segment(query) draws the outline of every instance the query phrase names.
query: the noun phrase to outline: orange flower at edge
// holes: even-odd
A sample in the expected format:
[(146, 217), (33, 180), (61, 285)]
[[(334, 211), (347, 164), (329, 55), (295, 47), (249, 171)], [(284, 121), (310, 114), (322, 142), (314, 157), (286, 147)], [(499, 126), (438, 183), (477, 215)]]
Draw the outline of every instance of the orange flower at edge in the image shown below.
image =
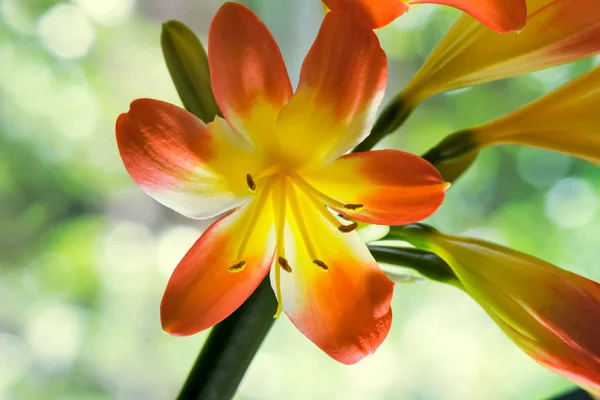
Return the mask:
[(462, 10), (478, 20), (489, 28), (501, 33), (507, 33), (521, 30), (525, 25), (527, 10), (525, 0), (323, 0), (326, 6), (333, 11), (345, 12), (372, 29), (380, 28), (387, 25), (400, 16), (408, 11), (410, 7), (420, 4), (437, 4), (449, 6)]
[(247, 8), (237, 3), (225, 3), (212, 21), (209, 36), (209, 62), (213, 92), (225, 119), (217, 118), (207, 125), (188, 112), (176, 106), (156, 100), (140, 99), (133, 102), (128, 113), (120, 114), (116, 126), (117, 140), (124, 166), (141, 189), (166, 206), (192, 218), (209, 218), (233, 209), (214, 223), (199, 239), (180, 262), (169, 280), (161, 306), (161, 318), (164, 330), (172, 335), (190, 335), (209, 328), (227, 317), (245, 301), (269, 271), (279, 307), (304, 334), (331, 357), (345, 364), (355, 363), (378, 348), (390, 330), (393, 283), (386, 277), (354, 230), (357, 224), (339, 219), (328, 209), (360, 221), (382, 224), (405, 224), (423, 219), (435, 211), (443, 200), (446, 186), (436, 169), (418, 156), (391, 150), (342, 155), (368, 135), (387, 82), (387, 60), (373, 31), (359, 27), (346, 15), (334, 12), (328, 14), (302, 68), (298, 89), (294, 95), (278, 46), (263, 23)]
[(527, 354), (541, 365), (573, 381), (596, 396), (600, 395), (600, 284), (523, 253), (485, 241), (446, 235), (424, 224), (414, 224), (400, 228), (396, 231), (406, 240), (418, 248), (436, 253), (452, 268), (462, 289), (477, 301), (512, 341)]

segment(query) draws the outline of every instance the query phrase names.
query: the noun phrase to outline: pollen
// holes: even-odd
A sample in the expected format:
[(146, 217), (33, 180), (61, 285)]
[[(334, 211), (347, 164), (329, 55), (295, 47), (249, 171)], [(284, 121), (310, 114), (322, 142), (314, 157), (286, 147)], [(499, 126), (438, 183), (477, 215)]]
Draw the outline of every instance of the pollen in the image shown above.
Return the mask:
[(230, 267), (229, 266), (229, 271), (233, 273), (237, 273), (243, 271), (247, 263), (245, 262), (247, 261), (241, 261), (237, 263)]
[(364, 207), (364, 205), (362, 204), (344, 204), (344, 209), (354, 212), (358, 212), (361, 211)]
[(278, 257), (278, 263), (283, 270), (289, 273), (293, 272), (292, 271), (292, 269), (287, 259), (283, 257), (279, 256), (281, 257)]
[(257, 189), (256, 183), (253, 178), (251, 174), (246, 174), (246, 181), (248, 189), (253, 193), (256, 192), (256, 187)]
[(359, 225), (355, 222), (352, 223), (347, 225), (340, 225), (338, 226), (338, 230), (343, 233), (348, 233), (354, 231), (358, 226)]
[(322, 261), (318, 259), (315, 259), (314, 261), (313, 259), (313, 263), (322, 269), (326, 271), (330, 268)]

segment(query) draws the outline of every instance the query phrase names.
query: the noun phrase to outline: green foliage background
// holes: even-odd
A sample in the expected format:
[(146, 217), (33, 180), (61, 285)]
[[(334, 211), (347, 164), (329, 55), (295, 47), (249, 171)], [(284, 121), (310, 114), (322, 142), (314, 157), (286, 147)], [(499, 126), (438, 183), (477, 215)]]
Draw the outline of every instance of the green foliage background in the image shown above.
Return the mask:
[[(221, 2), (217, 0), (0, 0), (0, 399), (163, 399), (175, 396), (207, 334), (177, 339), (161, 333), (158, 312), (163, 289), (172, 269), (209, 222), (187, 220), (144, 196), (127, 176), (119, 158), (114, 137), (114, 121), (135, 97), (152, 97), (180, 104), (162, 59), (159, 42), (160, 24), (167, 19), (180, 19), (194, 29), (205, 42), (209, 21)], [(377, 353), (351, 368), (335, 363), (299, 333), (284, 316), (274, 327), (240, 387), (238, 399), (525, 399), (546, 398), (571, 384), (542, 368), (518, 351), (474, 302), (455, 289), (431, 282), (398, 284), (394, 301), (395, 318), (390, 336)], [(475, 166), (449, 191), (447, 201), (430, 222), (448, 233), (477, 236), (505, 244), (600, 281), (599, 169), (588, 163), (548, 151), (506, 146), (483, 151)], [(418, 108), (403, 128), (381, 145), (422, 153), (449, 133), (502, 116), (590, 69), (599, 61), (593, 59), (524, 76), (434, 97)], [(446, 7), (420, 6), (378, 33), (390, 60), (389, 97), (401, 90), (459, 13)], [(245, 2), (266, 21), (279, 43), (294, 81), (320, 22), (321, 10), (317, 0), (254, 0)]]

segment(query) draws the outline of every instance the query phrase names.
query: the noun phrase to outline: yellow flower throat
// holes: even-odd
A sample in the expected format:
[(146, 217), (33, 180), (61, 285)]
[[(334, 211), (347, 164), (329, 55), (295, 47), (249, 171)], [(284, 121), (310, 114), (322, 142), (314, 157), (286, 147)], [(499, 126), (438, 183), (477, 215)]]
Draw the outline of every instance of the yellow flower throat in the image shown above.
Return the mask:
[(298, 200), (296, 191), (301, 191), (314, 205), (325, 220), (337, 228), (341, 233), (348, 233), (354, 231), (357, 227), (357, 222), (343, 224), (331, 213), (327, 207), (345, 210), (349, 212), (357, 212), (363, 209), (363, 204), (344, 204), (324, 194), (313, 186), (294, 171), (285, 170), (277, 166), (268, 169), (255, 178), (250, 174), (246, 174), (246, 183), (249, 191), (254, 193), (256, 197), (251, 205), (250, 216), (237, 255), (238, 262), (229, 268), (229, 272), (236, 273), (243, 271), (247, 263), (243, 258), (244, 252), (255, 225), (270, 196), (272, 195), (273, 213), (276, 241), (275, 268), (274, 272), (276, 297), (278, 301), (278, 308), (274, 317), (279, 317), (281, 310), (281, 270), (291, 273), (293, 268), (286, 257), (285, 248), (285, 237), (286, 215), (288, 211), (294, 215), (303, 244), (310, 258), (315, 266), (324, 271), (329, 270), (329, 266), (317, 256), (314, 244), (305, 221), (305, 216)]

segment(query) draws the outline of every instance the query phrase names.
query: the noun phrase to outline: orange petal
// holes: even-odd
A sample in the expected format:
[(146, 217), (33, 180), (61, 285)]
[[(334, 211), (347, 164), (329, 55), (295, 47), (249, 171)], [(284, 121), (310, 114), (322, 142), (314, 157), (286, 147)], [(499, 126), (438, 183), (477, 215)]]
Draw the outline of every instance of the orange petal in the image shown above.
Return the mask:
[(238, 3), (228, 2), (221, 7), (212, 21), (209, 33), (208, 53), (212, 87), (217, 102), (225, 118), (242, 133), (259, 146), (271, 146), (275, 119), (282, 106), (287, 103), (292, 94), (291, 86), (285, 65), (277, 44), (267, 28), (251, 10)]
[[(341, 233), (318, 212), (311, 201), (296, 189), (292, 189), (296, 194), (301, 214), (294, 214), (288, 218), (290, 228), (286, 236), (286, 251), (292, 272), (281, 272), (282, 308), (295, 326), (314, 343), (331, 357), (344, 364), (353, 364), (375, 351), (386, 337), (390, 328), (392, 315), (390, 305), (394, 285), (380, 269), (356, 232)], [(299, 223), (310, 229), (310, 236), (315, 255), (309, 254)], [(315, 256), (328, 266), (326, 271), (312, 262)]]
[(150, 99), (139, 99), (132, 102), (129, 111), (120, 115), (116, 123), (116, 133), (119, 150), (126, 169), (137, 184), (149, 195), (166, 206), (192, 218), (208, 218), (219, 214), (243, 203), (249, 193), (245, 180), (246, 174), (256, 172), (259, 168), (254, 159), (252, 151), (243, 137), (232, 131), (224, 120), (218, 119), (207, 126), (192, 114), (181, 108), (166, 102)]
[(503, 33), (518, 31), (522, 29), (525, 25), (527, 14), (527, 8), (525, 0), (410, 0), (406, 3), (413, 5), (431, 3), (445, 5), (457, 8), (469, 14), (493, 30)]
[(374, 29), (385, 26), (407, 11), (409, 7), (400, 0), (322, 0), (330, 10), (347, 13), (355, 19), (369, 28)]
[(377, 109), (381, 102), (387, 80), (387, 64), (386, 57), (375, 34), (367, 28), (356, 24), (352, 18), (347, 15), (330, 11), (326, 16), (316, 39), (302, 66), (298, 90), (288, 105), (283, 108), (277, 121), (278, 133), (285, 144), (286, 158), (294, 160), (299, 164), (326, 159), (335, 159), (360, 142), (369, 131), (373, 123)]
[(441, 92), (522, 74), (588, 57), (600, 52), (600, 3), (595, 0), (527, 0), (528, 15), (525, 28), (519, 33), (499, 34), (486, 28), (468, 16), (461, 17), (454, 25), (434, 50), (405, 90), (403, 96), (404, 101), (414, 106), (428, 97)]
[[(161, 319), (164, 331), (174, 335), (190, 335), (211, 327), (226, 318), (246, 300), (267, 274), (272, 262), (275, 248), (274, 243), (272, 216), (268, 209), (260, 213), (250, 232), (247, 228), (254, 212), (253, 203), (244, 207), (225, 216), (214, 223), (200, 238), (188, 252), (176, 268), (170, 279), (162, 300), (161, 309)], [(246, 261), (245, 268), (239, 272), (230, 272), (230, 268), (241, 262)], [(239, 254), (242, 245), (246, 250)], [(247, 239), (246, 245), (241, 243)]]
[(430, 163), (415, 155), (395, 150), (381, 150), (347, 155), (322, 168), (311, 171), (304, 176), (316, 189), (343, 204), (359, 204), (365, 206), (360, 210), (351, 212), (346, 209), (334, 207), (339, 212), (353, 219), (370, 223), (389, 225), (401, 225), (418, 221), (428, 217), (440, 206), (444, 198), (447, 186), (439, 173)]

